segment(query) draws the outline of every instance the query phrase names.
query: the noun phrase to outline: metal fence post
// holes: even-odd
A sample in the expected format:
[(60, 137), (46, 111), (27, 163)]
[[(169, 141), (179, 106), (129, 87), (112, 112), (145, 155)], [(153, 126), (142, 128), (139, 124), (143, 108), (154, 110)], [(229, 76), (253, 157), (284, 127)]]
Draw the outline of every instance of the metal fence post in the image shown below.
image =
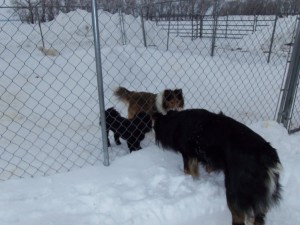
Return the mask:
[(92, 0), (92, 19), (93, 31), (95, 45), (94, 43), (95, 52), (96, 70), (97, 77), (98, 93), (100, 112), (100, 118), (102, 135), (102, 139), (104, 158), (104, 165), (107, 166), (109, 165), (108, 144), (108, 142), (106, 130), (105, 109), (104, 99), (103, 80), (102, 73), (101, 54), (101, 50), (99, 32), (98, 16), (97, 7), (97, 2), (96, 0)]
[(126, 45), (127, 41), (126, 33), (125, 29), (124, 20), (123, 13), (121, 9), (119, 9), (119, 13), (120, 25), (121, 30), (122, 42), (123, 45)]
[(200, 38), (204, 37), (203, 36), (203, 24), (204, 16), (202, 15), (200, 15)]
[(169, 17), (168, 26), (167, 39), (167, 52), (169, 49), (169, 43), (170, 29), (170, 23), (171, 17)]
[(191, 39), (193, 42), (194, 36), (194, 17), (192, 13), (191, 18), (191, 22), (192, 32)]
[(38, 24), (41, 36), (42, 46), (44, 49), (45, 47), (44, 38), (42, 29), (41, 24), (41, 23), (38, 11), (38, 7), (36, 5), (35, 9), (36, 13), (36, 16), (38, 20)]
[(300, 70), (300, 18), (298, 18), (298, 22), (296, 34), (290, 63), (283, 91), (277, 120), (279, 123), (283, 123), (283, 125), (287, 128), (288, 128), (291, 117), (292, 108), (297, 88)]
[(272, 33), (270, 46), (269, 48), (268, 59), (267, 61), (269, 64), (270, 60), (271, 54), (274, 41), (275, 31), (276, 33), (276, 29), (278, 17), (276, 14), (274, 23), (273, 27), (273, 29)]
[(214, 55), (216, 39), (217, 34), (218, 18), (218, 0), (216, 0), (215, 3), (213, 11), (213, 31), (212, 35), (211, 52), (211, 56), (213, 57)]
[(252, 33), (256, 32), (257, 23), (258, 17), (257, 15), (254, 15), (253, 26), (253, 28)]
[(217, 19), (214, 15), (213, 20), (213, 29), (212, 36), (211, 51), (211, 55), (213, 58), (215, 49), (216, 37), (216, 31), (217, 23)]
[(179, 15), (176, 15), (176, 35), (178, 38), (179, 34)]
[(228, 33), (228, 21), (229, 17), (227, 13), (226, 17), (226, 21), (225, 34), (225, 39), (227, 39)]
[(218, 25), (218, 10), (219, 0), (215, 0), (215, 2), (213, 12), (213, 30), (211, 42), (211, 54), (209, 54), (213, 57), (215, 53), (216, 42)]
[(143, 14), (143, 10), (141, 7), (140, 11), (141, 21), (142, 35), (143, 35), (144, 47), (147, 48), (146, 35), (144, 21)]
[(197, 14), (195, 15), (196, 19), (196, 34), (195, 38), (198, 38), (199, 36), (199, 15)]

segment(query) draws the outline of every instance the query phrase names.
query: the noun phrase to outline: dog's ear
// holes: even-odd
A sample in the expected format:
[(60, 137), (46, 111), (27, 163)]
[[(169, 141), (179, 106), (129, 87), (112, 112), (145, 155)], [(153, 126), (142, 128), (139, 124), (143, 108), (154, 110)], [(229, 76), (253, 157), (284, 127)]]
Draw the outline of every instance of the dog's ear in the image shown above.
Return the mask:
[(165, 89), (163, 93), (163, 98), (168, 101), (172, 100), (173, 97), (172, 96), (173, 91), (169, 89)]
[(176, 95), (177, 96), (182, 96), (183, 94), (182, 89), (175, 89), (174, 92)]
[(110, 112), (116, 109), (113, 107), (111, 107), (109, 108), (104, 111), (109, 112)]
[(174, 92), (176, 96), (176, 98), (180, 101), (179, 105), (181, 109), (182, 108), (183, 110), (184, 106), (184, 99), (182, 89), (175, 89)]
[(220, 110), (219, 115), (224, 116), (226, 115), (221, 111)]

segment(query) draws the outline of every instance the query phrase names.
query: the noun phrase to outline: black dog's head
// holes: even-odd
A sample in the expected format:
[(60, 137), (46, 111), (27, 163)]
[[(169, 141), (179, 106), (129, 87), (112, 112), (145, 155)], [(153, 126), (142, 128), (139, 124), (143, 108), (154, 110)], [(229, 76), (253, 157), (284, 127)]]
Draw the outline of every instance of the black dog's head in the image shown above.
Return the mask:
[(119, 112), (115, 110), (116, 109), (112, 107), (112, 108), (107, 109), (105, 112), (106, 122), (107, 124), (111, 124), (113, 122), (118, 118), (122, 116), (120, 114)]

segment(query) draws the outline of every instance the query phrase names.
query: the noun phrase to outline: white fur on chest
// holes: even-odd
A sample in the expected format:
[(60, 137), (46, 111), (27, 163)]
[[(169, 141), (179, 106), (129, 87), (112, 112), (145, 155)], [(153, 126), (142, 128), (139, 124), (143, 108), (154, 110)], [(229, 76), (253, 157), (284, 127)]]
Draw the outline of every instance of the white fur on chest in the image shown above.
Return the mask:
[(164, 115), (168, 114), (167, 113), (167, 112), (163, 107), (163, 97), (164, 93), (162, 91), (160, 94), (159, 92), (156, 96), (156, 100), (155, 104), (156, 104), (157, 111), (163, 114)]

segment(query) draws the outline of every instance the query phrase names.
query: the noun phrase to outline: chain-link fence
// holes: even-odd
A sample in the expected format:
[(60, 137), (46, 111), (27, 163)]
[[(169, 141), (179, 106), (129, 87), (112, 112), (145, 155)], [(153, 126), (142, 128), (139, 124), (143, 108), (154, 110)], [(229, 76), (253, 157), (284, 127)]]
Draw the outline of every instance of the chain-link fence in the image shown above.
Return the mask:
[[(259, 29), (247, 33), (241, 38), (219, 37), (220, 21), (228, 18), (235, 21), (229, 26), (237, 32), (242, 29), (246, 16), (220, 17), (216, 14), (211, 14), (213, 21), (211, 27), (212, 36), (206, 37), (200, 35), (200, 22), (197, 35), (182, 37), (175, 32), (170, 32), (172, 26), (181, 31), (190, 28), (186, 20), (174, 21), (167, 19), (169, 29), (164, 29), (155, 18), (148, 16), (146, 8), (140, 7), (129, 10), (126, 8), (127, 15), (121, 9), (113, 14), (103, 10), (98, 10), (101, 51), (101, 62), (105, 108), (114, 107), (123, 117), (127, 117), (127, 106), (114, 97), (114, 90), (120, 86), (132, 91), (159, 93), (166, 89), (182, 89), (185, 104), (185, 108), (205, 108), (216, 112), (220, 111), (244, 123), (249, 123), (261, 120), (275, 119), (284, 76), (287, 69), (287, 61), (296, 26), (297, 16), (268, 16), (268, 23)], [(0, 92), (0, 128), (1, 132), (0, 149), (0, 181), (16, 177), (26, 177), (52, 174), (99, 163), (103, 160), (101, 130), (99, 124), (99, 105), (95, 59), (95, 54), (91, 13), (85, 10), (77, 9), (68, 13), (60, 13), (50, 21), (44, 22), (39, 18), (42, 8), (38, 5), (32, 9), (36, 23), (22, 23), (15, 14), (14, 7), (0, 7), (0, 69), (1, 73)], [(123, 152), (115, 148), (115, 143), (111, 143), (114, 150), (110, 149), (109, 153), (111, 159), (128, 153), (127, 145), (122, 141)], [(142, 147), (154, 144), (151, 131), (141, 143)]]
[(289, 55), (289, 59), (288, 62), (289, 66), (287, 71), (284, 85), (282, 89), (282, 94), (280, 106), (278, 113), (277, 121), (281, 123), (287, 128), (290, 133), (295, 132), (300, 130), (300, 104), (299, 106), (300, 100), (299, 96), (300, 64), (300, 16), (298, 19), (298, 23), (297, 27), (295, 31), (295, 37), (292, 50)]
[(99, 136), (99, 110), (95, 70), (91, 14), (81, 10), (71, 12), (67, 14), (60, 14), (50, 22), (30, 24), (19, 22), (12, 12), (13, 8), (1, 8), (0, 59), (0, 68), (1, 74), (0, 93), (1, 97), (0, 104), (1, 111), (0, 118), (1, 141), (0, 148), (0, 180), (5, 180), (14, 177), (24, 177), (49, 174), (66, 171), (78, 167), (99, 162), (102, 158), (101, 146)]

